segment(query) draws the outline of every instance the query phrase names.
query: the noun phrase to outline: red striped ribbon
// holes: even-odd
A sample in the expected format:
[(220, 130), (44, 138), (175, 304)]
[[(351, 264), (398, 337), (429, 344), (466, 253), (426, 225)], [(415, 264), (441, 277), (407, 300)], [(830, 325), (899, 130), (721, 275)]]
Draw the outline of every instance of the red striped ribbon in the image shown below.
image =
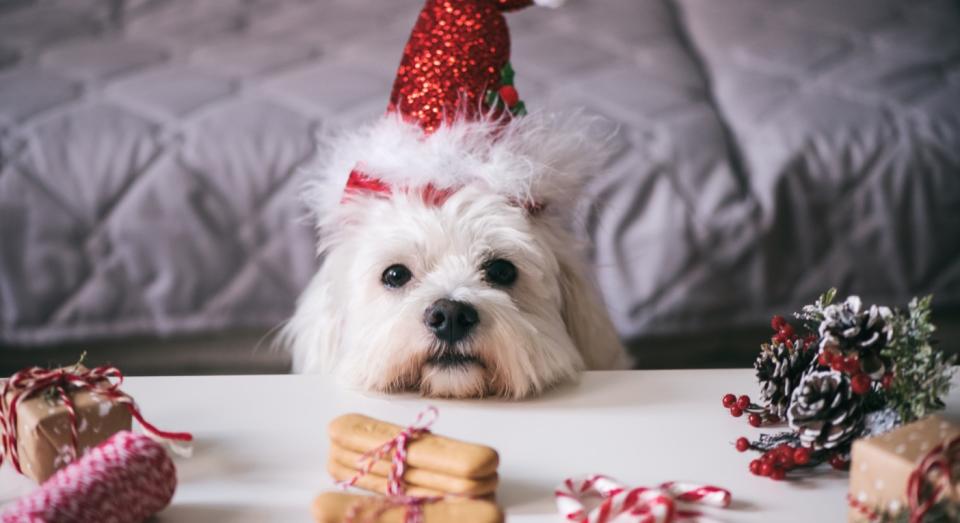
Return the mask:
[[(6, 381), (0, 391), (0, 429), (2, 440), (1, 466), (5, 458), (9, 458), (18, 472), (22, 473), (18, 454), (17, 435), (18, 406), (22, 402), (46, 390), (53, 388), (67, 411), (71, 429), (71, 461), (78, 457), (78, 419), (71, 394), (79, 390), (87, 390), (112, 402), (124, 404), (131, 414), (141, 425), (147, 433), (159, 439), (184, 442), (192, 441), (192, 435), (188, 433), (161, 431), (145, 420), (133, 399), (119, 388), (124, 379), (122, 373), (114, 366), (100, 366), (90, 370), (79, 367), (52, 369), (33, 367), (19, 371)], [(6, 398), (12, 393), (11, 399)]]

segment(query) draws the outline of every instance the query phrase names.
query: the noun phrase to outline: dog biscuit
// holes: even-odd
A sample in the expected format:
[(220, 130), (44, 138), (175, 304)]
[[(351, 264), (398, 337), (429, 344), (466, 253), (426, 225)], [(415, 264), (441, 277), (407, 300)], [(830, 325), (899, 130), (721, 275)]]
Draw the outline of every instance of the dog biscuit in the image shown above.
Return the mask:
[[(428, 433), (415, 438), (408, 444), (406, 465), (452, 476), (467, 478), (485, 478), (495, 473), (499, 462), (498, 453), (493, 449), (486, 446), (464, 442)], [(402, 427), (359, 414), (345, 414), (334, 419), (329, 426), (330, 439), (340, 447), (358, 453), (365, 453), (392, 439), (404, 429)]]
[[(387, 477), (378, 475), (373, 473), (369, 473), (359, 477), (356, 482), (355, 486), (362, 489), (381, 494), (386, 494), (388, 485), (388, 481)], [(350, 467), (342, 465), (331, 457), (328, 461), (328, 471), (335, 480), (342, 481), (348, 481), (352, 478), (357, 475), (357, 471)], [(406, 485), (405, 493), (412, 496), (421, 497), (426, 497), (443, 496), (448, 494), (442, 491), (430, 488), (411, 485)]]
[[(428, 523), (502, 523), (504, 519), (503, 513), (497, 505), (488, 501), (465, 499), (461, 500), (440, 501), (423, 505), (423, 522)], [(358, 521), (367, 521), (375, 515), (383, 498), (335, 492), (325, 492), (316, 497), (312, 506), (312, 513), (316, 523), (341, 523), (349, 511), (359, 506), (359, 512), (354, 519)], [(384, 511), (375, 521), (379, 523), (404, 523), (406, 507), (399, 506)]]
[[(413, 467), (406, 467), (402, 478), (406, 484), (434, 489), (451, 494), (470, 496), (478, 496), (492, 494), (496, 490), (498, 483), (498, 476), (494, 474), (485, 478), (473, 479), (450, 476), (429, 470)], [(361, 454), (332, 445), (329, 452), (330, 459), (358, 473), (360, 466)], [(390, 462), (385, 460), (376, 460), (373, 465), (371, 473), (386, 478), (390, 473), (392, 466)]]

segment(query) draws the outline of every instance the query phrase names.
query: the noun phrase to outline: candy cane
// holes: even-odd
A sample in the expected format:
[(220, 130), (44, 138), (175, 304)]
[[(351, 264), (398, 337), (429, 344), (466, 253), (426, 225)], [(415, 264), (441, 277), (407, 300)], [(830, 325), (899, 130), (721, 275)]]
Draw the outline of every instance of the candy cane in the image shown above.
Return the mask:
[[(682, 508), (680, 504), (695, 504), (723, 508), (728, 507), (732, 498), (729, 491), (718, 487), (681, 482), (665, 482), (656, 488), (640, 487), (629, 489), (606, 476), (596, 474), (577, 479), (568, 478), (554, 491), (558, 510), (565, 520), (580, 523), (668, 523), (678, 521), (697, 521), (704, 523), (712, 520), (703, 517), (699, 511)], [(600, 505), (588, 513), (583, 505), (582, 498), (596, 496), (603, 499)]]

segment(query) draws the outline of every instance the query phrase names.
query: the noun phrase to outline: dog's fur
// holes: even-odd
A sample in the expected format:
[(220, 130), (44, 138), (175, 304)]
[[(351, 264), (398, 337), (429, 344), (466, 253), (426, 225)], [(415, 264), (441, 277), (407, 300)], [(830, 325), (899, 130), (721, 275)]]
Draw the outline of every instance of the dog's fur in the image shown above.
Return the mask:
[[(507, 121), (454, 121), (426, 136), (418, 126), (391, 113), (368, 127), (327, 141), (311, 171), (306, 201), (317, 219), (323, 265), (297, 303), (297, 310), (282, 331), (282, 341), (293, 350), (295, 371), (333, 373), (350, 385), (376, 391), (416, 390), (430, 396), (469, 397), (492, 395), (521, 398), (575, 377), (581, 369), (623, 368), (627, 358), (594, 287), (585, 278), (574, 240), (565, 227), (582, 181), (600, 170), (603, 141), (592, 139), (594, 127), (587, 118), (532, 115)], [(453, 346), (442, 345), (424, 323), (425, 310), (439, 298), (472, 304), (480, 318), (470, 336)], [(393, 187), (392, 194), (343, 192), (346, 176), (356, 165)], [(519, 276), (510, 288), (495, 287), (484, 280), (481, 267), (492, 258), (508, 259), (517, 267)], [(409, 283), (398, 289), (385, 287), (380, 280), (385, 267), (402, 262), (414, 275)], [(426, 360), (443, 349), (475, 356), (480, 362), (441, 367)], [(455, 190), (440, 206), (425, 200), (419, 188), (429, 185), (437, 190)], [(539, 204), (538, 212), (527, 211), (530, 202)]]

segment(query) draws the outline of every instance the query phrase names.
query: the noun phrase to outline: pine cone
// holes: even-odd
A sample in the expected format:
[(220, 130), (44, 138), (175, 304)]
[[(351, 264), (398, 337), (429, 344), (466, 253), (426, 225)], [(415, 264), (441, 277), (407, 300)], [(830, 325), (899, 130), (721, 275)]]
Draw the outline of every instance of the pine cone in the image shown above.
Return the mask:
[(761, 388), (760, 397), (768, 413), (784, 418), (793, 393), (807, 369), (816, 355), (816, 351), (801, 340), (796, 340), (790, 345), (779, 343), (770, 345), (764, 344), (754, 364), (757, 378)]
[(823, 309), (824, 318), (819, 327), (821, 349), (832, 348), (846, 353), (879, 352), (892, 338), (892, 328), (888, 320), (893, 315), (889, 307), (880, 307), (873, 305), (866, 311), (862, 311), (862, 303), (859, 297), (850, 295), (844, 303), (829, 305)]
[(863, 429), (863, 413), (861, 409), (859, 397), (853, 393), (849, 378), (840, 372), (832, 371), (814, 371), (806, 374), (792, 396), (787, 416), (790, 427), (796, 431), (803, 445), (811, 447), (815, 450), (830, 449), (837, 447), (856, 437)]
[(859, 297), (850, 295), (844, 303), (829, 305), (823, 309), (824, 318), (819, 326), (820, 350), (835, 351), (845, 355), (855, 355), (859, 358), (862, 369), (874, 379), (879, 379), (891, 368), (891, 363), (880, 355), (881, 351), (893, 337), (893, 330), (889, 320), (893, 314), (888, 307), (871, 306), (866, 311), (862, 311), (862, 303)]

